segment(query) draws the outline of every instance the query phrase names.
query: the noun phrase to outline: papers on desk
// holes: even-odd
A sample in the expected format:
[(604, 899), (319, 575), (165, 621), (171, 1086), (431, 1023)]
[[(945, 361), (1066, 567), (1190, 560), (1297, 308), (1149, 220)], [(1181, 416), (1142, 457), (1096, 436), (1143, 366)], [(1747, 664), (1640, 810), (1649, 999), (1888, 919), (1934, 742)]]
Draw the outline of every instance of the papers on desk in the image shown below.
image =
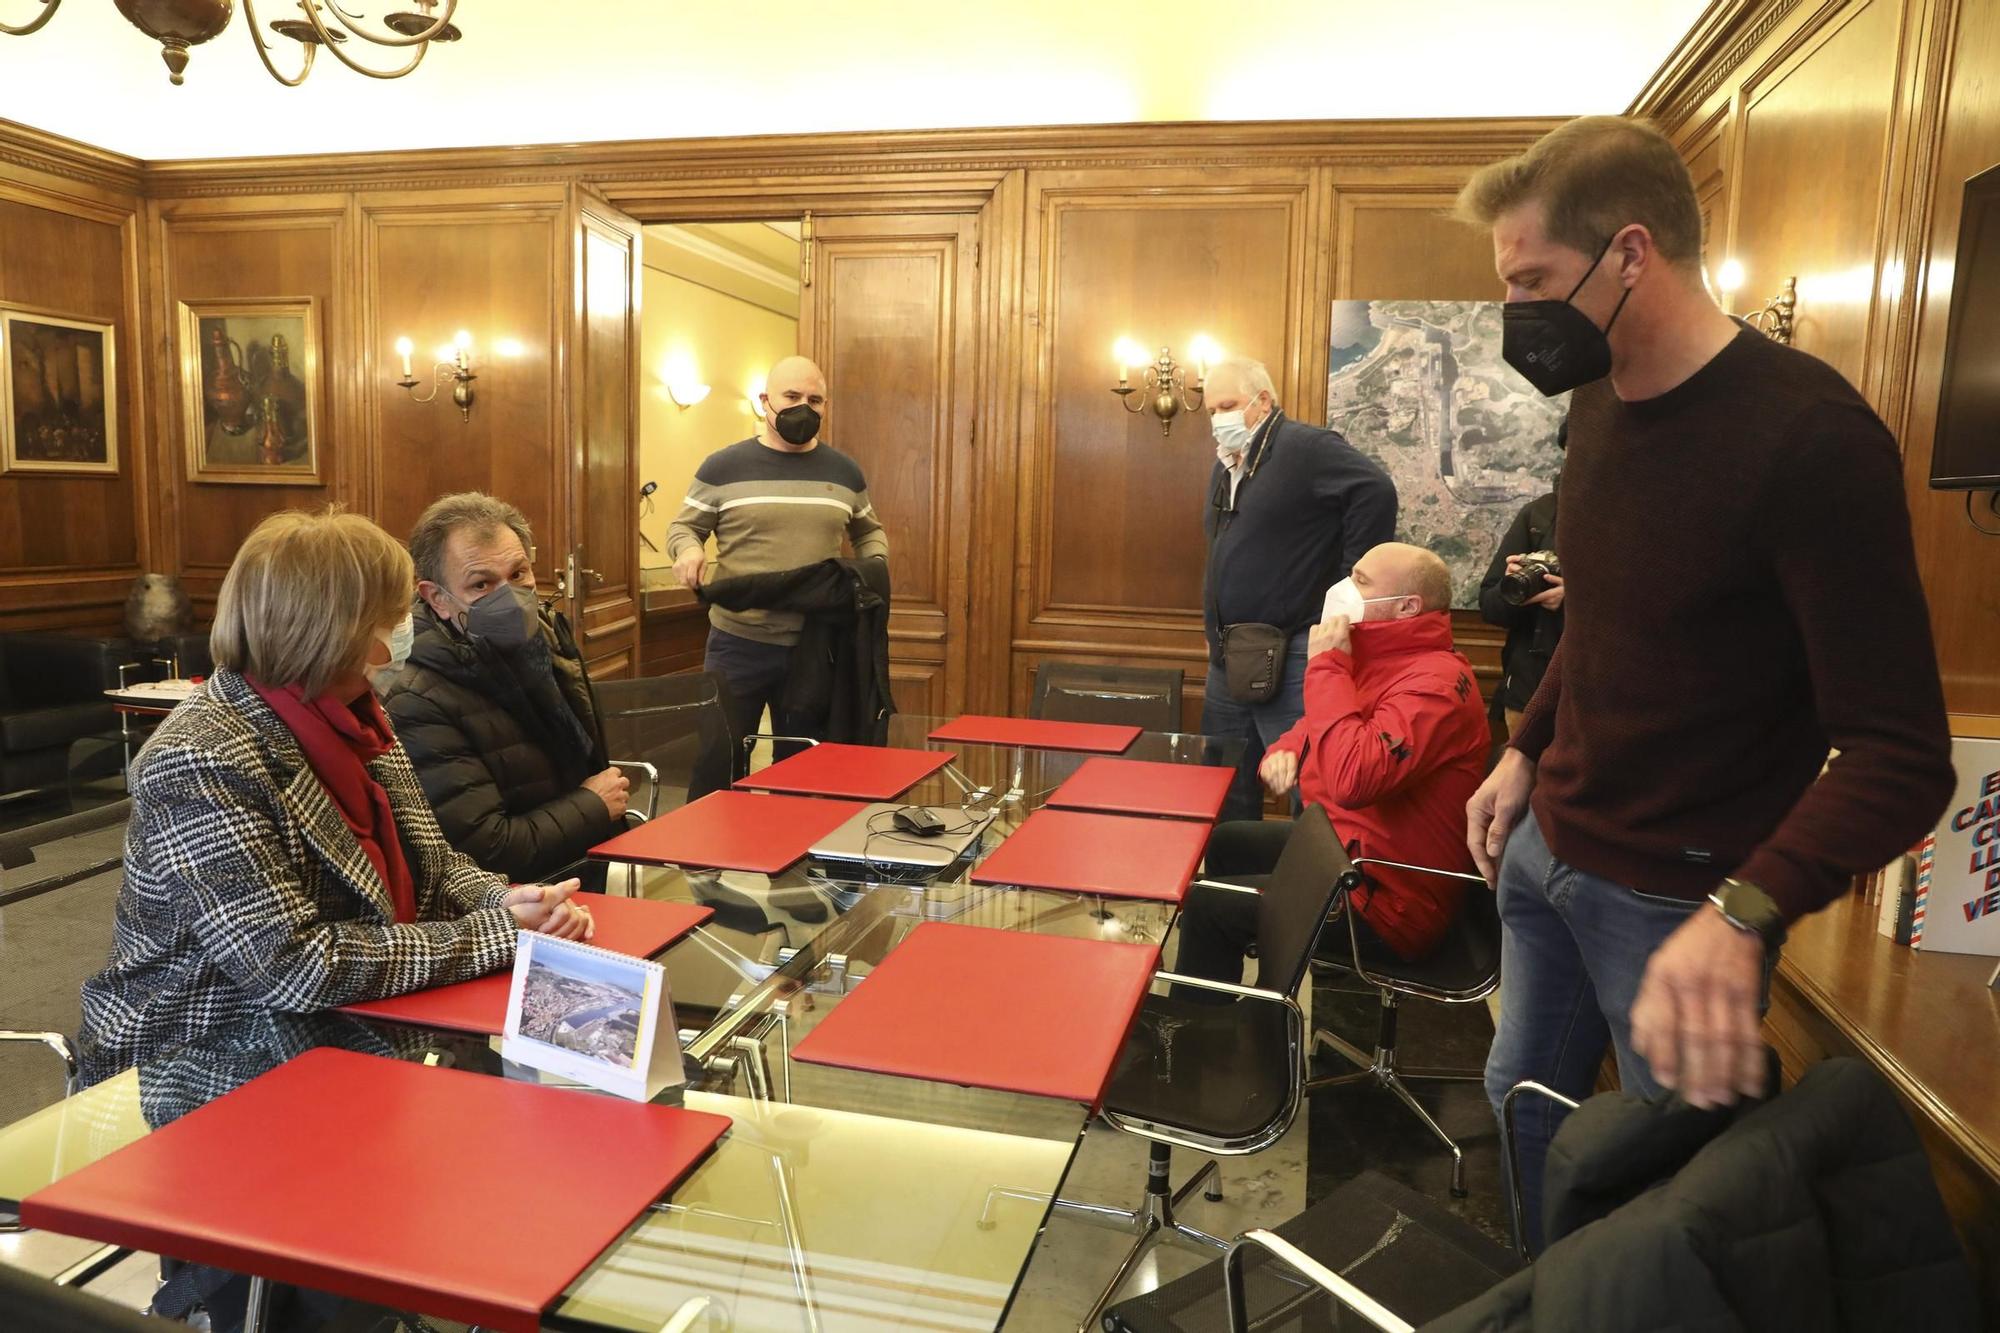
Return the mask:
[(128, 686), (102, 691), (106, 698), (116, 704), (149, 708), (172, 709), (192, 695), (202, 682), (184, 679), (172, 679)]
[(656, 963), (545, 935), (520, 933), (501, 1046), (502, 1058), (638, 1101), (650, 1101), (665, 1089), (685, 1082), (678, 1039), (664, 968)]

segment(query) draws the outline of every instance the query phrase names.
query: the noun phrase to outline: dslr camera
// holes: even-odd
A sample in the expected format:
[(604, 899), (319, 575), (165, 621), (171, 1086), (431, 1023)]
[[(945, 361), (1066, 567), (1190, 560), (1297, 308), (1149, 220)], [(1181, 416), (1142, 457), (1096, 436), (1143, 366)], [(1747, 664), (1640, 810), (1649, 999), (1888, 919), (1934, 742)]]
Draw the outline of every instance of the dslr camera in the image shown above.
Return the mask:
[(1562, 569), (1556, 553), (1552, 550), (1540, 550), (1522, 554), (1517, 570), (1502, 577), (1501, 598), (1509, 605), (1520, 606), (1547, 589), (1550, 574), (1562, 578)]

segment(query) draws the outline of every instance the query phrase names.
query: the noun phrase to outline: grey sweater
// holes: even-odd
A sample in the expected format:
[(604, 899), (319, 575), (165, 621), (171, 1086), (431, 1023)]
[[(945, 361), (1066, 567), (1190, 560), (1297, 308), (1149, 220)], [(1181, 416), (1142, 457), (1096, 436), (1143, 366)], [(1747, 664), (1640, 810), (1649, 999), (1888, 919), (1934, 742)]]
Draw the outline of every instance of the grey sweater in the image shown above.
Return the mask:
[[(865, 477), (856, 462), (823, 442), (805, 453), (782, 452), (750, 438), (717, 451), (701, 463), (679, 513), (668, 529), (667, 556), (674, 560), (712, 534), (717, 538), (717, 558), (706, 579), (784, 571), (841, 556), (842, 538), (851, 541), (855, 558), (888, 557), (888, 540), (869, 499)], [(710, 607), (711, 626), (748, 639), (788, 646), (796, 643), (804, 619), (799, 613), (763, 610), (733, 611)]]

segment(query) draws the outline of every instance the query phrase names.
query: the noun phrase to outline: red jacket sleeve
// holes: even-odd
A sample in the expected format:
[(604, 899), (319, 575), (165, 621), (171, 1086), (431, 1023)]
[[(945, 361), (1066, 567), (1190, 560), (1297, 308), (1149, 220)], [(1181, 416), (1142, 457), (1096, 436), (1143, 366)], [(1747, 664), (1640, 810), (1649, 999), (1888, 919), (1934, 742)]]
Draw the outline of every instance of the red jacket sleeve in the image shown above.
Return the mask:
[(1372, 712), (1362, 713), (1352, 675), (1352, 657), (1338, 650), (1328, 650), (1310, 661), (1305, 681), (1305, 716), (1279, 744), (1283, 748), (1297, 735), (1303, 743), (1302, 769), (1311, 769), (1319, 786), (1334, 804), (1351, 809), (1370, 805), (1436, 769), (1440, 759), (1440, 732), (1447, 728), (1460, 704), (1454, 683), (1417, 674), (1376, 700)]

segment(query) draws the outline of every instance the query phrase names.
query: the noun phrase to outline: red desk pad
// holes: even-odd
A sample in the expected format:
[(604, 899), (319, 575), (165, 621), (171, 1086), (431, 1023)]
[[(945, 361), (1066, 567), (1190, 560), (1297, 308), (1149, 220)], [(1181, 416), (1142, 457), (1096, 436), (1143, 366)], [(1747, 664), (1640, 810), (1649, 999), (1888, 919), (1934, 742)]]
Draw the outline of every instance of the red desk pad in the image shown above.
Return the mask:
[(1157, 967), (1158, 946), (930, 922), (920, 925), (795, 1046), (793, 1058), (832, 1066), (1072, 1100), (1097, 1109), (1121, 1047)]
[(1099, 758), (1090, 758), (1048, 798), (1048, 806), (1113, 813), (1157, 816), (1213, 822), (1221, 810), (1235, 771), (1230, 769), (1200, 765)]
[(737, 788), (847, 798), (868, 802), (893, 801), (952, 761), (956, 753), (828, 743), (822, 743), (764, 768), (735, 783)]
[(590, 850), (595, 859), (776, 874), (803, 857), (814, 842), (866, 808), (861, 802), (724, 790), (712, 793), (676, 811), (647, 822)]
[[(341, 1011), (365, 1017), (494, 1036), (503, 1032), (512, 974), (512, 965), (482, 977), (407, 993), (395, 997), (343, 1006)], [(651, 958), (667, 949), (714, 914), (711, 906), (616, 897), (595, 893), (578, 893), (573, 900), (588, 906), (597, 926), (592, 945), (637, 958)]]
[(1192, 878), (1211, 830), (1207, 824), (1043, 808), (1035, 812), (972, 872), (974, 882), (1180, 903)]
[[(651, 1203), (679, 1183), (729, 1128), (728, 1118), (322, 1047), (312, 1050), (23, 1200), (22, 1218), (35, 1227), (503, 1330), (536, 1331), (542, 1311)], [(593, 1166), (588, 1159), (608, 1146), (613, 1156)], [(551, 1156), (531, 1146), (570, 1145)]]
[(1110, 754), (1123, 753), (1142, 732), (1137, 726), (1028, 719), (980, 715), (964, 715), (938, 727), (928, 735), (932, 741), (972, 743), (1064, 751)]

